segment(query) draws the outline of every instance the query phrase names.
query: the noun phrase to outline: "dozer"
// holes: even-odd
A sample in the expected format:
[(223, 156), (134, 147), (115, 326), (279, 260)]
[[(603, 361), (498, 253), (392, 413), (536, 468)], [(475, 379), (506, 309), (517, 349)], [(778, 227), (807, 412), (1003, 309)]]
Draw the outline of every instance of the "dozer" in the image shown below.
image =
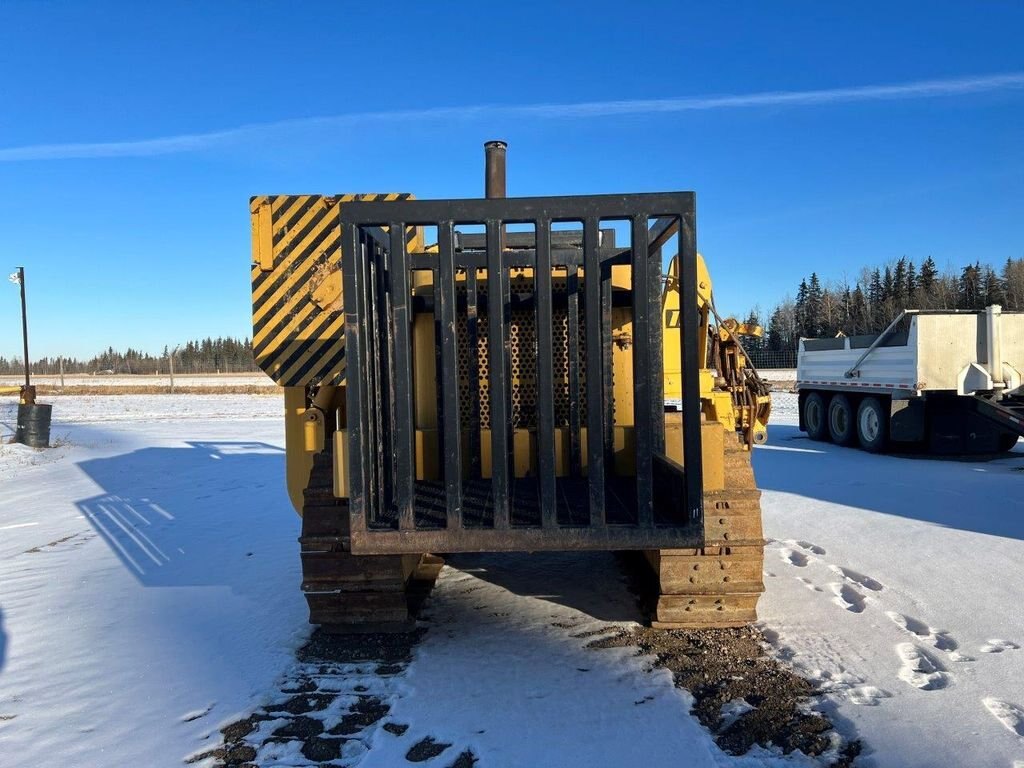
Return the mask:
[(754, 621), (762, 583), (763, 540), (759, 497), (750, 462), (751, 446), (765, 440), (770, 407), (768, 389), (747, 362), (740, 338), (762, 330), (720, 317), (713, 306), (711, 277), (697, 249), (693, 192), (505, 198), (505, 143), (486, 143), (485, 199), (416, 200), (409, 194), (278, 195), (251, 198), (253, 342), (258, 365), (284, 389), (288, 491), (301, 520), (301, 563), (311, 622), (332, 631), (398, 631), (411, 627), (416, 603), (433, 582), (447, 553), (564, 550), (636, 551), (656, 576), (649, 617), (657, 628), (734, 627)]

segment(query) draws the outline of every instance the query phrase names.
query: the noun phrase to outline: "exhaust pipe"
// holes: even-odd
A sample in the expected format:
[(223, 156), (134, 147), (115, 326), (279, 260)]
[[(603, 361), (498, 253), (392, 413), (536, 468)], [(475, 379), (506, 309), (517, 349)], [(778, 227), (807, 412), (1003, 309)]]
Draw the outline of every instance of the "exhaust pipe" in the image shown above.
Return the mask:
[(485, 155), (485, 198), (506, 198), (506, 157), (507, 143), (500, 140), (493, 140), (484, 143)]

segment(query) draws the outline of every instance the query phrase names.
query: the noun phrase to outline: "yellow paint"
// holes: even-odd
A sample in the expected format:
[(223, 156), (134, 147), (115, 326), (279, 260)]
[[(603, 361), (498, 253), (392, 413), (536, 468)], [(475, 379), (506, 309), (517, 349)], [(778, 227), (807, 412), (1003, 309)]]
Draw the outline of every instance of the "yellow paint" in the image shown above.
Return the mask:
[(290, 499), (297, 513), (301, 516), (303, 505), (303, 491), (308, 482), (313, 463), (313, 453), (306, 450), (305, 424), (306, 400), (304, 387), (284, 387), (285, 418), (286, 468), (287, 487)]
[[(287, 381), (312, 361), (329, 359), (343, 348), (343, 316), (333, 317), (316, 339), (305, 336), (325, 319), (324, 311), (338, 312), (342, 301), (339, 238), (327, 233), (328, 252), (319, 253), (326, 270), (306, 285), (295, 285), (290, 279), (277, 286), (272, 275), (255, 292), (255, 320), (270, 319), (253, 341), (267, 344), (260, 360), (278, 366), (293, 353), (298, 357), (286, 370), (276, 370), (277, 378)], [(758, 440), (764, 435), (771, 402), (759, 397), (753, 407), (735, 399), (712, 370), (715, 363), (707, 358), (709, 332), (713, 322), (711, 307), (712, 281), (703, 257), (697, 256), (698, 321), (684, 330), (696, 335), (700, 359), (699, 384), (703, 422), (701, 426), (705, 487), (710, 490), (724, 487), (724, 438), (739, 431)], [(285, 421), (288, 491), (293, 504), (300, 513), (314, 454), (323, 449), (327, 425), (342, 424), (333, 434), (336, 496), (349, 494), (343, 387), (311, 388), (316, 407), (310, 407), (305, 385), (285, 387)], [(297, 211), (305, 200), (313, 203), (286, 232), (282, 230), (276, 247), (273, 240), (284, 197), (261, 197), (252, 200), (253, 276), (267, 270), (299, 276), (309, 268), (294, 262), (298, 255), (332, 226), (340, 228), (337, 211), (347, 200), (379, 197), (346, 195), (338, 197), (300, 198), (289, 211)], [(433, 315), (419, 312), (412, 320), (413, 403), (416, 479), (439, 479), (444, 457), (439, 453), (436, 368)], [(633, 357), (635, 344), (631, 309), (613, 306), (611, 316), (614, 472), (623, 476), (635, 473)], [(667, 400), (679, 400), (682, 395), (678, 263), (672, 260), (662, 298), (664, 393)], [(536, 431), (517, 429), (512, 432), (512, 460), (517, 478), (537, 475)], [(716, 331), (723, 350), (742, 368), (743, 358), (735, 349), (735, 337), (763, 335), (762, 328), (728, 319)], [(665, 414), (666, 455), (682, 463), (682, 426), (680, 413)], [(569, 429), (554, 429), (556, 475), (571, 475)], [(410, 281), (415, 295), (428, 296), (434, 291), (429, 270), (414, 270)], [(481, 468), (484, 478), (491, 477), (491, 431), (480, 430)], [(617, 289), (632, 290), (629, 266), (612, 266), (612, 286)], [(424, 248), (422, 228), (408, 228), (409, 252), (436, 251), (436, 246)], [(579, 437), (582, 471), (587, 470), (587, 428), (582, 426)], [(533, 268), (510, 269), (510, 279), (530, 281), (535, 277)], [(565, 269), (553, 270), (555, 288), (564, 287)], [(487, 289), (486, 270), (478, 270), (478, 290)], [(469, 452), (464, 450), (464, 477), (469, 477)], [(566, 380), (568, 371), (554, 370), (555, 381)], [(311, 230), (294, 243), (306, 226), (314, 222)], [(514, 380), (512, 387), (536, 383)], [(468, 445), (468, 432), (462, 433), (463, 446)]]
[(334, 477), (333, 475), (334, 495), (339, 498), (348, 498), (349, 492), (348, 454), (347, 441), (347, 429), (339, 429), (334, 433), (333, 442)]
[(273, 267), (273, 248), (271, 208), (269, 202), (264, 198), (254, 206), (252, 212), (252, 239), (253, 261), (261, 271), (271, 271)]

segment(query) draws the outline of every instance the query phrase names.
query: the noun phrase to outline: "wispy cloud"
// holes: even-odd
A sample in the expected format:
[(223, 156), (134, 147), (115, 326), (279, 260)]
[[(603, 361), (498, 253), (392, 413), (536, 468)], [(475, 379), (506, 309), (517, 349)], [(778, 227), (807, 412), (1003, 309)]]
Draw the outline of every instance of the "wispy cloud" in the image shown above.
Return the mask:
[(137, 140), (85, 143), (42, 144), (0, 148), (0, 162), (123, 157), (140, 157), (205, 151), (286, 132), (321, 128), (338, 129), (414, 121), (469, 121), (482, 118), (508, 120), (528, 118), (552, 120), (680, 113), (684, 112), (765, 107), (793, 107), (876, 101), (932, 98), (1024, 89), (1024, 71), (1001, 74), (889, 84), (799, 91), (777, 91), (701, 97), (676, 97), (655, 99), (516, 105), (474, 105), (425, 109), (367, 112), (249, 124), (221, 130)]

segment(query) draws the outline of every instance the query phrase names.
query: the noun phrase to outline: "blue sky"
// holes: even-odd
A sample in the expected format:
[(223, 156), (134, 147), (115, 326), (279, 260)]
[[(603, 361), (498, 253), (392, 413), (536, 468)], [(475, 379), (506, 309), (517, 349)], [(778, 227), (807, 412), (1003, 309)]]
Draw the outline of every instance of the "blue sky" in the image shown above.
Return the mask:
[[(509, 141), (509, 195), (695, 190), (698, 198), (698, 244), (711, 266), (720, 310), (741, 313), (757, 302), (767, 310), (813, 269), (827, 280), (854, 277), (862, 264), (930, 255), (943, 267), (1024, 255), (1024, 3), (602, 3), (577, 4), (519, 3), (3, 3), (0, 15), (0, 273), (27, 266), (32, 355), (89, 355), (109, 345), (156, 351), (194, 336), (250, 334), (248, 197), (253, 194), (409, 191), (423, 198), (482, 195), (482, 141), (498, 137)], [(0, 287), (0, 356), (20, 355), (17, 289)]]

